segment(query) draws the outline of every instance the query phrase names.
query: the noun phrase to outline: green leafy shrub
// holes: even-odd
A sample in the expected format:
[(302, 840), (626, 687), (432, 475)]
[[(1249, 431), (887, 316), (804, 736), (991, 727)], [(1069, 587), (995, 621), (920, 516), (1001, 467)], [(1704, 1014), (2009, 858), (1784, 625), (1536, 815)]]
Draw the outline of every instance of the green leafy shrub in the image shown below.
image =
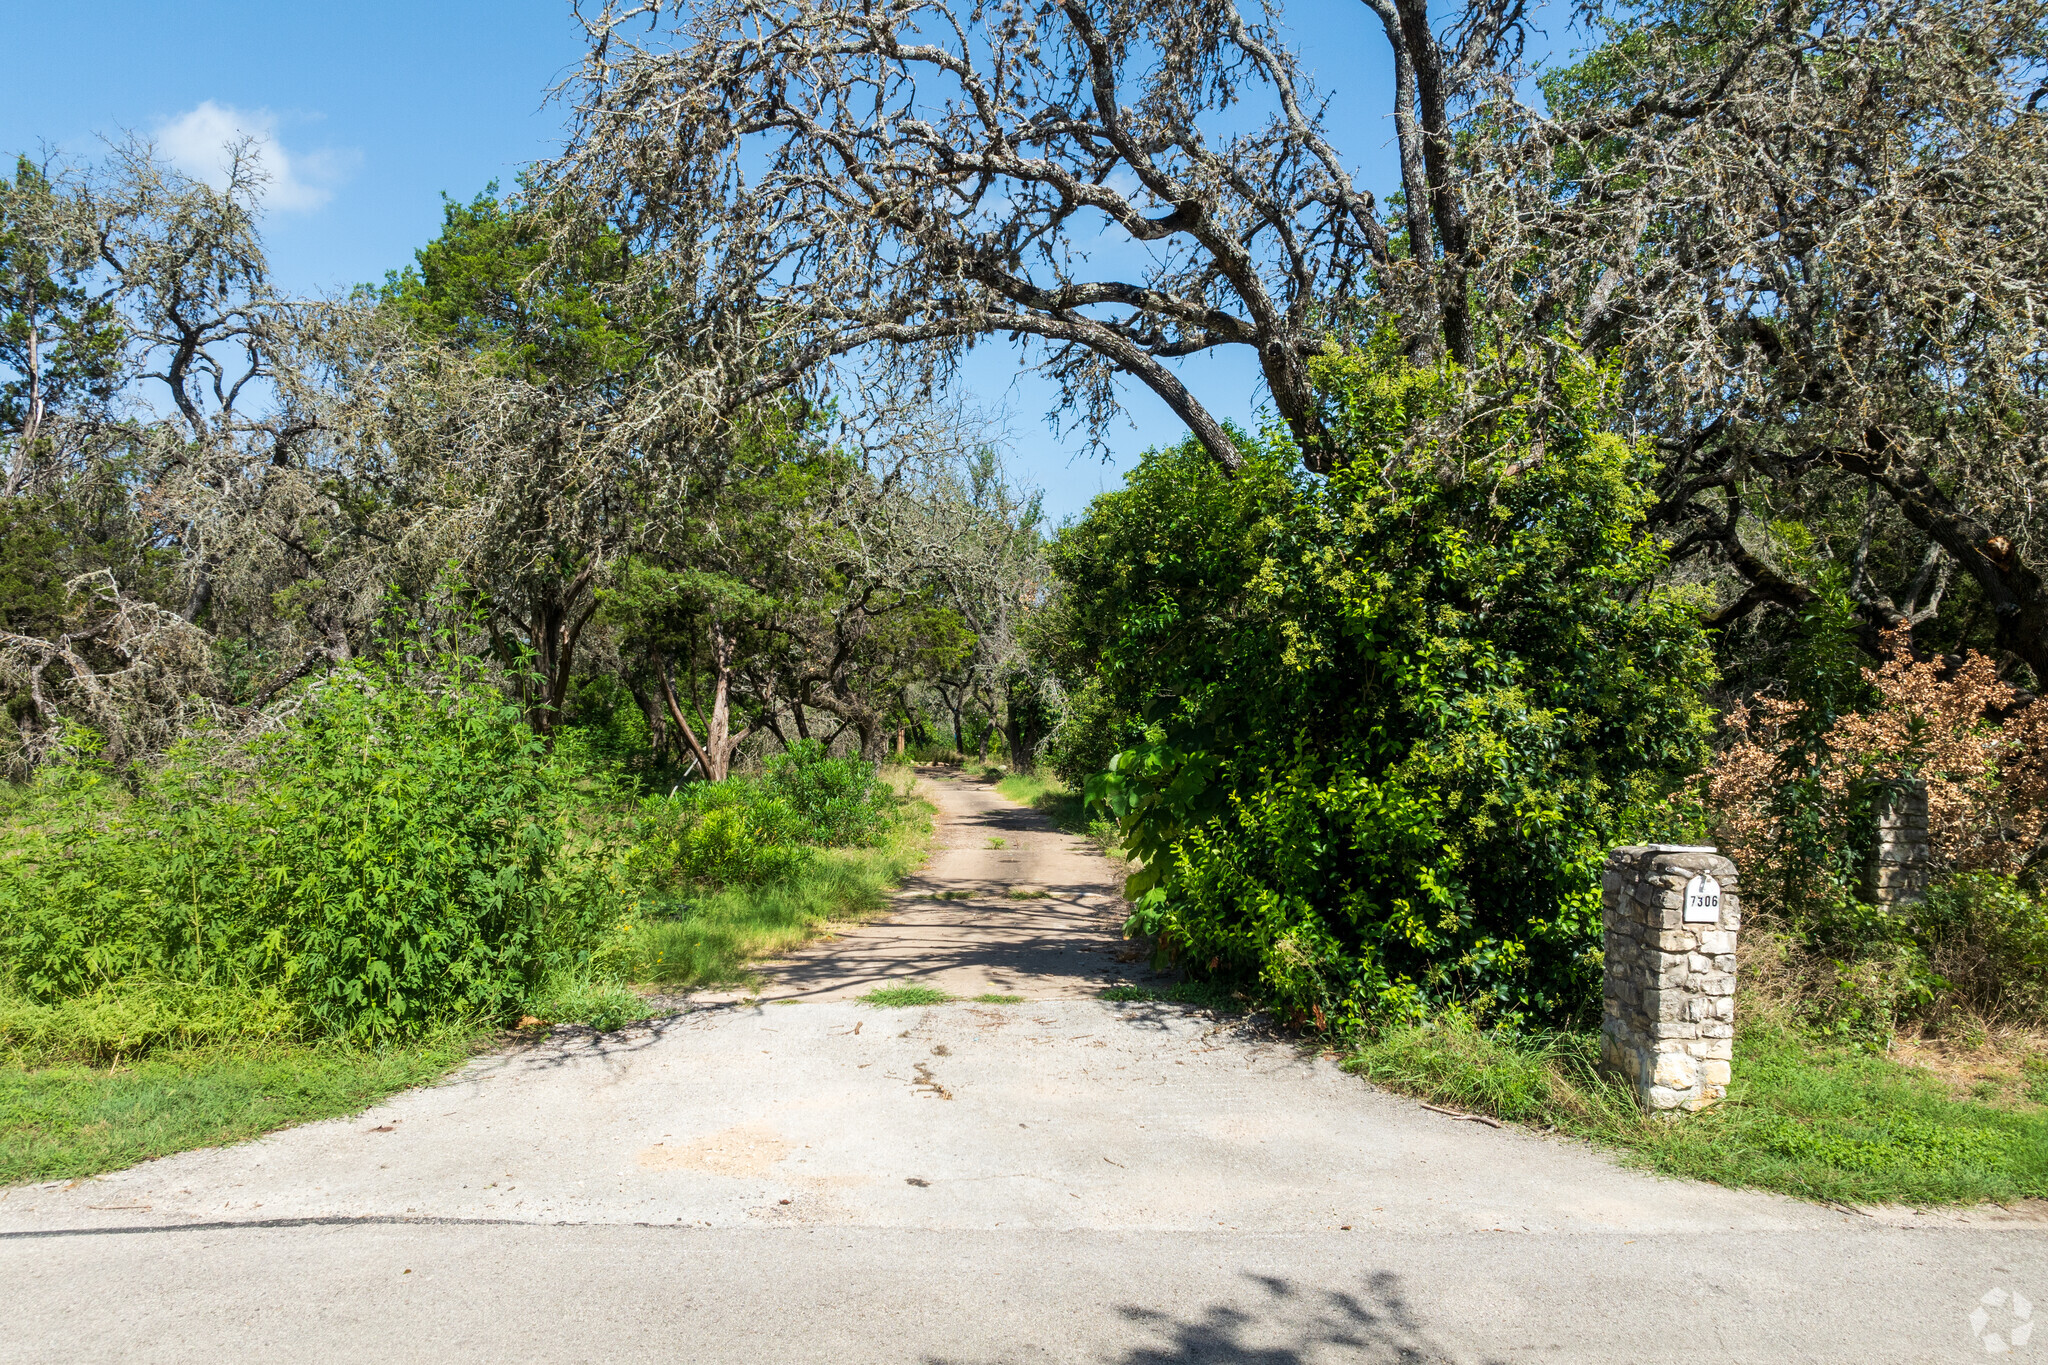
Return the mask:
[(643, 799), (633, 855), (659, 889), (674, 892), (688, 887), (755, 886), (787, 877), (805, 855), (797, 843), (806, 823), (783, 801), (766, 795), (748, 779), (734, 778), (722, 783), (696, 783), (667, 796)]
[(854, 757), (832, 758), (817, 740), (802, 740), (785, 752), (766, 760), (765, 791), (782, 800), (804, 823), (804, 841), (829, 846), (866, 846), (876, 843), (887, 829), (893, 805), (892, 794), (873, 766)]
[(81, 767), (54, 779), (42, 821), (19, 840), (0, 870), (0, 958), (10, 989), (46, 1003), (82, 997), (140, 975), (281, 996), (319, 1033), (362, 1040), (414, 1036), (444, 1018), (508, 1019), (528, 992), (555, 973), (587, 970), (628, 911), (613, 852), (597, 840), (569, 838), (574, 786), (473, 663), (450, 657), (439, 676), (419, 675), (394, 659), (353, 664), (308, 690), (301, 711), (279, 732), (251, 746), (245, 771), (203, 747), (187, 747), (131, 800), (101, 775)]
[(1325, 480), (1307, 474), (1282, 442), (1247, 443), (1247, 464), (1228, 478), (1195, 447), (1148, 454), (1121, 492), (1103, 496), (1053, 547), (1064, 635), (1100, 685), (1099, 709), (1143, 728), (1144, 739), (1089, 782), (1088, 795), (1119, 818), (1119, 842), (1140, 861), (1133, 924), (1196, 975), (1243, 984), (1290, 1018), (1329, 1029), (1414, 1016), (1457, 1002), (1495, 1018), (1557, 1024), (1590, 1019), (1597, 1008), (1600, 870), (1610, 846), (1656, 832), (1665, 797), (1705, 761), (1711, 660), (1694, 599), (1658, 586), (1664, 550), (1645, 525), (1651, 452), (1604, 430), (1601, 376), (1567, 373), (1563, 397), (1503, 386), (1488, 417), (1433, 436), (1459, 380), (1413, 367), (1384, 345), (1319, 361), (1332, 437), (1352, 458)]

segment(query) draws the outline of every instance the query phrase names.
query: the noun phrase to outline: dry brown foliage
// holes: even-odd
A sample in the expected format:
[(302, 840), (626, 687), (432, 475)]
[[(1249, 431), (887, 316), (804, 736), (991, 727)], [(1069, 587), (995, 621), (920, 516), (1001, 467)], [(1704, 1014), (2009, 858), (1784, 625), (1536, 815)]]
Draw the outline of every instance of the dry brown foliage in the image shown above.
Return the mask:
[[(1726, 722), (1734, 737), (1709, 774), (1709, 796), (1719, 844), (1742, 868), (1756, 908), (1768, 911), (1824, 889), (1818, 882), (1843, 872), (1811, 858), (1816, 847), (1839, 852), (1861, 845), (1870, 816), (1867, 795), (1879, 785), (1917, 777), (1927, 785), (1932, 856), (1938, 871), (2018, 873), (2037, 855), (2048, 827), (2048, 707), (2000, 681), (1993, 661), (1974, 652), (1946, 661), (1913, 659), (1904, 630), (1886, 636), (1886, 659), (1864, 675), (1880, 697), (1874, 710), (1840, 717), (1807, 748), (1797, 740), (1805, 704), (1766, 696), (1732, 709)], [(1791, 783), (1810, 784), (1809, 795), (1795, 807), (1781, 798)]]

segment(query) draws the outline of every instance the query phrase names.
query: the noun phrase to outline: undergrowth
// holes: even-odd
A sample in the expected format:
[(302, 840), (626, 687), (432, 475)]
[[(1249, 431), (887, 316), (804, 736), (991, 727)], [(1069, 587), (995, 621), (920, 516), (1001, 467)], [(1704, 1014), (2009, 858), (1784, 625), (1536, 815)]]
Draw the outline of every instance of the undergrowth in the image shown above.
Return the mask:
[(791, 948), (828, 924), (881, 910), (895, 881), (924, 858), (930, 809), (897, 793), (867, 765), (807, 744), (769, 761), (766, 773), (642, 798), (635, 779), (572, 727), (544, 749), (516, 712), (470, 674), (425, 675), (387, 659), (321, 681), (288, 727), (245, 752), (194, 745), (155, 771), (117, 774), (82, 758), (0, 798), (0, 1181), (82, 1174), (345, 1112), (441, 1074), (502, 1026), (576, 1022), (607, 1031), (648, 1016), (651, 1004), (631, 983), (683, 989), (743, 978), (747, 960)]
[(878, 914), (887, 908), (889, 895), (904, 875), (923, 862), (930, 840), (930, 808), (921, 802), (905, 804), (873, 847), (842, 849), (799, 849), (776, 880), (711, 888), (659, 903), (640, 927), (631, 974), (634, 981), (679, 990), (744, 981), (748, 962), (783, 953), (813, 938), (829, 924)]

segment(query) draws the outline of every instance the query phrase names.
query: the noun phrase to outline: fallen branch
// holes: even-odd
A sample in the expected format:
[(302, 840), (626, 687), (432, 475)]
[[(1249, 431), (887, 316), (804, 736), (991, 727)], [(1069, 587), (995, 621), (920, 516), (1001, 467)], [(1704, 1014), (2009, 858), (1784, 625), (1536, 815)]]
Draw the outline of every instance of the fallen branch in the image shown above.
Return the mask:
[(1504, 1126), (1501, 1121), (1488, 1116), (1458, 1111), (1425, 1103), (1420, 1106), (1426, 1110), (1460, 1120), (1476, 1122), (1498, 1129)]

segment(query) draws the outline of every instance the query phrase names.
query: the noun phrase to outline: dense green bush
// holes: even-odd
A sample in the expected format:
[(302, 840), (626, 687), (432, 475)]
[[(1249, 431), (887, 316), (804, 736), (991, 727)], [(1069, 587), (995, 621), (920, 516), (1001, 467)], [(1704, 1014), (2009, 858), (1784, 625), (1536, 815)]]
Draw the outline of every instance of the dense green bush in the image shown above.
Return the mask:
[(802, 822), (804, 841), (829, 846), (869, 846), (878, 841), (887, 829), (893, 804), (890, 791), (873, 766), (853, 756), (832, 758), (817, 740), (802, 740), (785, 752), (767, 759), (764, 783), (767, 792), (786, 803)]
[(889, 789), (872, 766), (855, 758), (831, 758), (817, 741), (802, 741), (789, 751), (770, 757), (762, 778), (736, 776), (719, 783), (695, 783), (640, 801), (632, 858), (652, 888), (669, 894), (731, 886), (758, 886), (784, 880), (804, 861), (809, 846), (872, 846), (888, 829), (895, 808)]
[(695, 886), (757, 885), (781, 879), (801, 856), (798, 838), (803, 822), (785, 802), (767, 795), (749, 778), (733, 778), (721, 783), (696, 783), (664, 796), (642, 800), (633, 856), (654, 888), (672, 892)]
[(1142, 733), (1089, 787), (1121, 820), (1121, 842), (1142, 860), (1135, 923), (1198, 973), (1246, 983), (1292, 1016), (1328, 1027), (1414, 1016), (1456, 1000), (1494, 1018), (1566, 1023), (1597, 1008), (1599, 870), (1610, 845), (1657, 832), (1661, 799), (1703, 762), (1710, 717), (1700, 697), (1712, 670), (1695, 600), (1657, 586), (1664, 553), (1644, 524), (1650, 451), (1604, 431), (1601, 377), (1568, 373), (1564, 395), (1511, 387), (1492, 394), (1491, 415), (1432, 438), (1460, 379), (1410, 367), (1385, 345), (1320, 361), (1331, 433), (1351, 459), (1328, 479), (1308, 475), (1283, 441), (1246, 442), (1247, 465), (1230, 478), (1193, 447), (1154, 453), (1054, 545), (1060, 593), (1045, 629), (1072, 690), (1094, 681), (1102, 722)]
[(518, 715), (469, 663), (451, 657), (440, 676), (422, 676), (392, 660), (354, 664), (315, 685), (286, 727), (248, 747), (246, 771), (218, 750), (191, 744), (132, 796), (87, 764), (46, 776), (40, 822), (20, 833), (0, 870), (0, 968), (11, 991), (47, 1003), (84, 996), (136, 977), (282, 994), (319, 1033), (365, 1039), (412, 1035), (450, 1016), (507, 1019), (542, 981), (592, 970), (622, 932), (627, 906), (613, 856), (601, 842), (569, 836), (575, 773), (551, 760)]

